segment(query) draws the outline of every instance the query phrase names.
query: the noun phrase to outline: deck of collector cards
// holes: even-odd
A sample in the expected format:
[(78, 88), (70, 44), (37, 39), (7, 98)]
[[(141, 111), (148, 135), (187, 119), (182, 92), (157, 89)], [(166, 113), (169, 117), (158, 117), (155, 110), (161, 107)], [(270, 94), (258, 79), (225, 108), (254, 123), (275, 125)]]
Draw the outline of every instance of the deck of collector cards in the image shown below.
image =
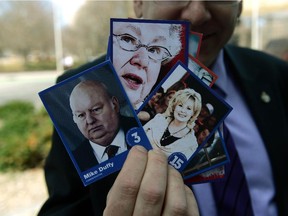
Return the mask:
[[(223, 165), (230, 160), (222, 136), (220, 126), (232, 108), (210, 88), (218, 78), (215, 74), (198, 60), (202, 37), (202, 33), (190, 32), (189, 22), (185, 21), (130, 19), (121, 19), (111, 18), (106, 61), (88, 69), (39, 93), (41, 99), (54, 124), (77, 171), (84, 185), (88, 185), (116, 171), (120, 170), (123, 165), (130, 148), (137, 144), (143, 145), (146, 149), (159, 148), (168, 156), (168, 163), (181, 172), (186, 183), (191, 184), (204, 182), (223, 177), (225, 172)], [(201, 113), (191, 123), (187, 131), (187, 127), (175, 132), (183, 135), (183, 139), (168, 131), (169, 122), (157, 124), (163, 118), (173, 118), (167, 117), (169, 100), (173, 99), (173, 95), (178, 94), (180, 99), (182, 91), (194, 94), (201, 99), (201, 112), (204, 107), (210, 112), (209, 122), (201, 120)], [(93, 118), (99, 114), (103, 114), (105, 105), (94, 104), (88, 101), (94, 96), (87, 97), (78, 89), (89, 82), (101, 83), (108, 92), (109, 97), (112, 97), (109, 117), (103, 125), (93, 122)], [(107, 124), (113, 120), (115, 124), (110, 129), (119, 124), (115, 138), (108, 142), (97, 141), (97, 134), (104, 130)], [(119, 115), (119, 119), (114, 121), (112, 116), (115, 110)], [(108, 153), (114, 151), (116, 145), (116, 156), (111, 158)], [(199, 134), (205, 129), (209, 130), (203, 137)], [(84, 123), (95, 125), (89, 128), (83, 127)], [(162, 133), (160, 139), (165, 141), (158, 141), (158, 133)], [(103, 90), (97, 90), (94, 94), (98, 94)], [(114, 146), (109, 149), (105, 146)], [(182, 118), (185, 114), (179, 114)]]
[[(155, 114), (151, 119), (146, 122), (142, 122), (144, 129), (153, 148), (160, 148), (168, 157), (168, 162), (178, 170), (183, 171), (185, 167), (188, 169), (196, 165), (194, 161), (191, 165), (189, 163), (202, 148), (207, 148), (208, 141), (212, 136), (214, 141), (215, 133), (221, 124), (232, 109), (232, 107), (220, 98), (186, 66), (179, 61), (164, 78), (150, 95), (139, 110), (140, 113), (143, 110), (149, 110), (144, 106), (149, 106), (149, 101), (163, 89), (168, 89), (177, 83), (181, 83), (184, 87), (176, 92), (174, 97), (172, 97), (167, 108), (164, 112)], [(200, 127), (195, 119), (195, 123), (186, 119), (187, 123), (195, 125), (186, 133), (182, 137), (172, 141), (172, 142), (167, 145), (163, 140), (166, 131), (171, 122), (179, 116), (180, 121), (185, 121), (186, 116), (188, 116), (187, 111), (182, 111), (182, 107), (184, 107), (188, 97), (195, 98), (194, 91), (201, 99), (200, 103), (205, 104), (209, 104), (213, 106), (214, 120), (209, 129), (209, 133), (205, 138), (201, 139), (193, 140), (198, 129)], [(223, 160), (226, 161), (226, 151), (223, 149)], [(179, 103), (181, 107), (179, 109), (179, 115), (176, 108)], [(222, 141), (218, 135), (220, 147), (222, 147)], [(182, 102), (179, 98), (183, 96), (182, 95), (186, 95)], [(205, 170), (205, 166), (201, 167), (201, 173)], [(196, 98), (191, 106), (195, 106)], [(198, 142), (196, 144), (192, 143), (196, 141)], [(192, 172), (188, 170), (189, 175)], [(186, 108), (191, 110), (191, 107)], [(200, 173), (200, 172), (195, 172), (195, 174)], [(186, 167), (188, 163), (190, 165)]]
[[(150, 144), (132, 107), (118, 78), (110, 61), (106, 61), (87, 70), (39, 93), (41, 99), (54, 124), (55, 127), (60, 136), (71, 159), (84, 185), (90, 184), (112, 173), (121, 169), (127, 155), (129, 149), (134, 145), (139, 144), (143, 145), (146, 149), (151, 149)], [(99, 142), (105, 137), (106, 130), (111, 130), (106, 133), (113, 133), (112, 129), (117, 122), (113, 121), (110, 126), (106, 123), (116, 114), (119, 119), (119, 128), (115, 128), (117, 143), (112, 142), (104, 145), (118, 145), (118, 153), (115, 157), (108, 159), (105, 152), (105, 147), (88, 140), (89, 136), (97, 140), (96, 138), (102, 136)], [(91, 92), (89, 88), (95, 84), (102, 86), (106, 86), (109, 96), (114, 97), (113, 102), (107, 105), (101, 99), (102, 95), (100, 90), (96, 92)], [(105, 113), (106, 106), (111, 106), (110, 113)], [(76, 99), (70, 98), (76, 94)]]

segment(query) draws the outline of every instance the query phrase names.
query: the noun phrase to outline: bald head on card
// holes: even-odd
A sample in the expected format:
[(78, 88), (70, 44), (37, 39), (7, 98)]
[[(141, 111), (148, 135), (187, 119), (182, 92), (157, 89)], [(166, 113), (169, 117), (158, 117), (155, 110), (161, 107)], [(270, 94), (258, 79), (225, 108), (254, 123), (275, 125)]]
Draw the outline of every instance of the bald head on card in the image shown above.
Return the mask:
[(85, 80), (77, 84), (73, 89), (70, 95), (70, 106), (72, 113), (74, 122), (76, 123), (83, 136), (89, 140), (100, 145), (105, 146), (110, 145), (119, 130), (120, 125), (119, 120), (119, 112), (120, 108), (119, 103), (117, 98), (109, 93), (107, 88), (105, 84), (101, 82), (94, 80)]

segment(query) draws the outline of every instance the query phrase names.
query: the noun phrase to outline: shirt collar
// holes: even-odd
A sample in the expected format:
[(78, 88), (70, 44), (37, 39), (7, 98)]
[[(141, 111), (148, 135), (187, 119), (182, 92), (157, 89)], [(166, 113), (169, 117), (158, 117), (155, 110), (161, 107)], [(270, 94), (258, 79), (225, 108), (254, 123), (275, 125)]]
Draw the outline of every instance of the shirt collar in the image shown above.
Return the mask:
[[(126, 148), (125, 137), (124, 131), (121, 129), (120, 129), (116, 136), (110, 145), (118, 146), (119, 148), (119, 149), (117, 153), (119, 153), (121, 152)], [(104, 156), (105, 156), (105, 152), (106, 146), (102, 146), (98, 144), (91, 141), (89, 141), (92, 148), (93, 148), (94, 154), (99, 162), (105, 161), (106, 160)]]

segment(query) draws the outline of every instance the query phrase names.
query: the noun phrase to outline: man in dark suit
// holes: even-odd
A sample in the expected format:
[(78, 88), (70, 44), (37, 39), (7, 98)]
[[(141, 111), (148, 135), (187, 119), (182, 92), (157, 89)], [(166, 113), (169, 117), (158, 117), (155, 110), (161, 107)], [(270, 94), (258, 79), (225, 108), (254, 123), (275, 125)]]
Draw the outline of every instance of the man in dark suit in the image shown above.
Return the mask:
[(72, 111), (73, 119), (80, 131), (86, 139), (86, 140), (79, 145), (76, 149), (72, 151), (74, 157), (80, 169), (84, 171), (106, 160), (127, 150), (128, 147), (125, 140), (125, 134), (130, 129), (137, 126), (136, 119), (120, 116), (120, 106), (117, 97), (109, 94), (107, 87), (104, 83), (94, 80), (85, 80), (77, 84), (73, 89), (70, 95), (70, 107)]
[[(233, 32), (235, 26), (242, 10), (242, 1), (237, 0), (233, 1), (148, 1), (134, 0), (134, 9), (137, 17), (154, 19), (189, 20), (191, 24), (191, 30), (203, 33), (203, 40), (201, 44), (199, 59), (204, 64), (218, 74), (219, 78), (215, 84), (224, 90), (228, 102), (232, 104), (233, 110), (225, 122), (235, 141), (236, 148), (239, 153), (249, 187), (254, 215), (288, 215), (288, 190), (287, 186), (288, 178), (288, 164), (286, 160), (288, 153), (288, 97), (288, 64), (282, 61), (254, 50), (226, 45)], [(122, 215), (124, 209), (137, 209), (139, 195), (135, 198), (137, 202), (124, 204), (119, 208), (119, 204), (121, 200), (111, 203), (113, 197), (119, 198), (119, 188), (123, 187), (122, 170), (114, 183), (116, 175), (112, 175), (92, 185), (88, 188), (83, 188), (57, 135), (54, 134), (52, 148), (45, 167), (47, 183), (50, 196), (41, 211), (42, 215), (76, 215), (81, 213), (81, 209), (86, 209), (93, 215), (102, 215), (103, 209), (107, 206), (105, 213), (113, 212), (114, 208), (121, 209), (117, 215)], [(200, 210), (201, 215), (217, 215), (214, 198), (210, 184), (201, 184), (193, 187)], [(140, 178), (141, 186), (136, 186), (136, 190), (142, 191), (144, 183), (155, 185), (162, 176), (159, 173), (158, 178), (145, 178), (145, 181)], [(80, 72), (85, 66), (61, 77), (60, 79)], [(186, 205), (178, 205), (178, 210), (192, 205), (188, 201)], [(106, 195), (113, 184), (113, 188), (106, 203)], [(169, 206), (170, 202), (161, 202), (165, 208)], [(148, 167), (144, 173), (148, 172), (152, 167)], [(173, 202), (172, 209), (177, 202)], [(185, 210), (183, 215), (188, 215)], [(153, 196), (153, 190), (149, 190)], [(152, 204), (146, 207), (151, 208)]]

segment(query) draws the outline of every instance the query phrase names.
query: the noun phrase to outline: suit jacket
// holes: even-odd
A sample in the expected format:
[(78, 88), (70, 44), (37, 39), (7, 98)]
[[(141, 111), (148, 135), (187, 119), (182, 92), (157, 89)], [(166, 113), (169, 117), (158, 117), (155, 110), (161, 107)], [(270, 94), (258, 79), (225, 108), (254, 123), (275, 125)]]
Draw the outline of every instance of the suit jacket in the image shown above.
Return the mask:
[[(288, 189), (287, 185), (288, 179), (288, 160), (287, 162), (288, 149), (288, 66), (285, 62), (260, 52), (248, 49), (231, 46), (225, 46), (224, 53), (225, 62), (239, 83), (240, 88), (244, 95), (250, 110), (262, 136), (272, 165), (276, 193), (275, 198), (280, 216), (284, 215), (288, 215)], [(117, 175), (117, 172), (88, 186), (84, 187), (58, 135), (54, 132), (52, 140), (52, 147), (46, 161), (45, 168), (46, 181), (48, 187), (49, 197), (41, 209), (39, 215), (81, 215), (85, 209), (91, 215), (102, 215), (105, 206), (107, 194)], [(79, 69), (68, 71), (57, 80), (62, 80), (82, 71), (104, 60), (103, 58), (83, 66)], [(266, 92), (271, 97), (271, 103), (266, 103), (261, 100), (261, 96), (262, 92)]]
[[(277, 204), (279, 215), (288, 215), (288, 190), (287, 186), (288, 178), (288, 160), (287, 162), (288, 149), (288, 67), (287, 63), (263, 53), (242, 48), (237, 48), (229, 45), (225, 50), (225, 56), (223, 57), (230, 60), (227, 65), (239, 83), (239, 86), (243, 93), (249, 108), (262, 137), (269, 156), (272, 167), (276, 192), (275, 200)], [(271, 100), (269, 103), (265, 102), (261, 99), (263, 92), (269, 95)]]
[[(95, 156), (93, 152), (93, 149), (90, 144), (89, 140), (85, 139), (72, 153), (81, 171), (83, 171), (88, 170), (88, 169), (98, 165), (99, 163)], [(120, 125), (126, 136), (127, 131), (133, 127), (137, 127), (138, 125), (135, 119), (130, 117), (120, 116)], [(127, 149), (129, 149), (129, 145), (127, 145)]]

